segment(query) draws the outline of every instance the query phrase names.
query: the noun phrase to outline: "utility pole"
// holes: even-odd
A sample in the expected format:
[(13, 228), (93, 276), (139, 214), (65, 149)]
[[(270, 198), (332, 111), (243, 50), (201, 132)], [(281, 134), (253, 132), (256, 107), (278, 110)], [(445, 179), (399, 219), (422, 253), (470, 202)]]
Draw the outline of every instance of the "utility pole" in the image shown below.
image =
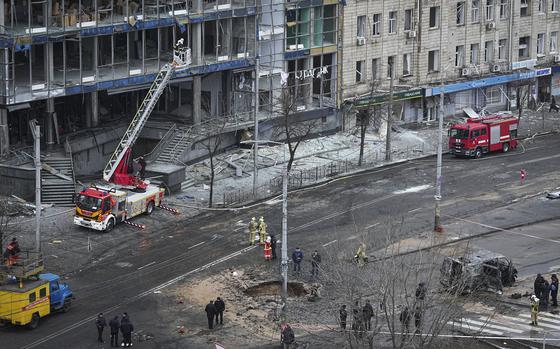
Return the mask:
[(438, 135), (437, 160), (436, 182), (435, 205), (434, 232), (442, 232), (443, 230), (441, 225), (440, 212), (441, 191), (442, 179), (442, 160), (443, 142), (442, 138), (443, 128), (444, 106), (444, 92), (443, 77), (440, 84), (439, 105)]
[(260, 60), (258, 57), (256, 60), (255, 76), (254, 85), (255, 90), (254, 101), (254, 142), (255, 140), (253, 151), (254, 155), (253, 182), (253, 195), (256, 200), (258, 181), (258, 139), (259, 127), (258, 120), (259, 98), (259, 90)]
[(386, 141), (386, 148), (385, 161), (391, 161), (391, 136), (392, 118), (393, 96), (394, 83), (393, 82), (394, 70), (394, 65), (392, 61), (389, 65), (390, 71), (390, 92), (388, 110), (387, 122)]
[(283, 191), (282, 214), (282, 257), (281, 266), (283, 282), (282, 287), (282, 293), (281, 295), (283, 307), (282, 308), (284, 315), (287, 308), (288, 284), (288, 272), (287, 231), (287, 206), (288, 184), (288, 175), (287, 164), (284, 158), (283, 180), (282, 181)]
[(35, 202), (36, 210), (35, 208), (36, 216), (36, 243), (35, 248), (38, 253), (41, 249), (40, 242), (40, 231), (41, 209), (41, 172), (40, 149), (40, 127), (36, 120), (31, 120), (29, 124), (34, 138), (34, 145), (35, 155), (34, 159), (35, 171)]

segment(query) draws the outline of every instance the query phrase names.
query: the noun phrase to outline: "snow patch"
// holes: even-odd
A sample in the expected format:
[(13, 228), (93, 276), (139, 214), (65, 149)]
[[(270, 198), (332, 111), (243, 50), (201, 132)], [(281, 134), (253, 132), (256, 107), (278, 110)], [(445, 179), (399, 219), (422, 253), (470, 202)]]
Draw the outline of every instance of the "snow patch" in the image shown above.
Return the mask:
[(411, 193), (420, 192), (429, 188), (430, 188), (430, 185), (428, 184), (424, 184), (426, 185), (422, 185), (408, 188), (401, 190), (394, 191), (393, 194), (398, 195), (402, 194)]

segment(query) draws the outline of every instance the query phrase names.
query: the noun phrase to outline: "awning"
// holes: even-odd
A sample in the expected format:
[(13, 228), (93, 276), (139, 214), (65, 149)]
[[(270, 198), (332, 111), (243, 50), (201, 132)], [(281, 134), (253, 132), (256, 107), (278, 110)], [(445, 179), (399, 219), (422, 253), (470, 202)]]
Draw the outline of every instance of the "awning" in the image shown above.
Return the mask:
[(21, 110), (28, 109), (31, 107), (29, 103), (20, 103), (22, 104), (8, 105), (6, 107), (9, 112), (11, 112)]
[[(390, 93), (385, 93), (381, 94), (371, 96), (371, 95), (366, 96), (355, 99), (352, 103), (354, 109), (365, 109), (371, 106), (375, 105), (384, 104), (389, 101), (390, 97)], [(393, 93), (393, 101), (396, 102), (398, 101), (423, 97), (424, 93), (423, 94), (424, 89), (418, 88), (416, 89), (407, 90), (401, 91), (397, 91)]]

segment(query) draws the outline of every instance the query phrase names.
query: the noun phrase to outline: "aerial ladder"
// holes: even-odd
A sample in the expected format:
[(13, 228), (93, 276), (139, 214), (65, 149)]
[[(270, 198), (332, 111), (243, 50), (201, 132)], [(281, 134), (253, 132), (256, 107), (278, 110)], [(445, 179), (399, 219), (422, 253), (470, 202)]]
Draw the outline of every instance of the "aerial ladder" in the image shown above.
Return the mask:
[[(76, 211), (73, 222), (78, 225), (104, 231), (110, 230), (119, 222), (128, 222), (128, 219), (143, 213), (150, 214), (156, 206), (162, 207), (164, 189), (151, 184), (133, 172), (129, 171), (131, 160), (132, 149), (156, 104), (175, 72), (189, 66), (191, 62), (191, 54), (190, 49), (183, 46), (183, 39), (180, 39), (174, 47), (173, 61), (164, 65), (157, 75), (143, 101), (103, 170), (103, 179), (107, 184), (84, 189), (76, 197)], [(145, 167), (145, 162), (140, 164)]]

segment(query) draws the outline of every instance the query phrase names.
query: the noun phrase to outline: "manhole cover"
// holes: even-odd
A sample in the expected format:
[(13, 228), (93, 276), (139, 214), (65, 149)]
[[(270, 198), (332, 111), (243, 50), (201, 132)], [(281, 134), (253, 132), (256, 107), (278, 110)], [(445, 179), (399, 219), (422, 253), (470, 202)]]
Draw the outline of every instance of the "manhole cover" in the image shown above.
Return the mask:
[[(268, 281), (251, 287), (246, 290), (245, 293), (250, 296), (277, 296), (281, 295), (281, 282), (277, 281)], [(307, 295), (307, 292), (303, 284), (299, 282), (288, 282), (288, 296), (295, 297), (301, 297)]]

